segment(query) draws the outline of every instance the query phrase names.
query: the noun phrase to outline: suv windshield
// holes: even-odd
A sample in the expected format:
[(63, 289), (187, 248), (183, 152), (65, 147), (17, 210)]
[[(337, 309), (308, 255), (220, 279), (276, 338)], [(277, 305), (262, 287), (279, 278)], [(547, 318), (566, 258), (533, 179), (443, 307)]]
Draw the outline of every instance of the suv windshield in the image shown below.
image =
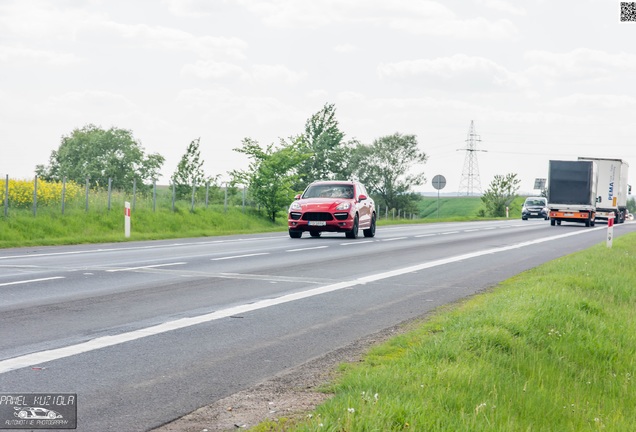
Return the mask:
[(311, 185), (305, 192), (301, 198), (338, 198), (351, 199), (354, 197), (353, 186), (344, 184), (333, 184), (327, 185), (321, 184), (323, 185)]

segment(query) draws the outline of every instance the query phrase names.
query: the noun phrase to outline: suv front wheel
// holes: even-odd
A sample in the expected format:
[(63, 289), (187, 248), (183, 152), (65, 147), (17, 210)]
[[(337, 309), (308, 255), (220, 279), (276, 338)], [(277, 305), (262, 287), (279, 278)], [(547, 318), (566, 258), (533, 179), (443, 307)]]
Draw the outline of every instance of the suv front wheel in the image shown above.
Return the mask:
[(367, 229), (363, 230), (364, 237), (373, 237), (375, 236), (376, 226), (376, 217), (374, 213), (372, 216), (371, 222), (371, 226)]
[(355, 239), (358, 237), (359, 223), (359, 219), (357, 213), (354, 218), (354, 220), (353, 225), (351, 230), (346, 232), (346, 237), (351, 239)]

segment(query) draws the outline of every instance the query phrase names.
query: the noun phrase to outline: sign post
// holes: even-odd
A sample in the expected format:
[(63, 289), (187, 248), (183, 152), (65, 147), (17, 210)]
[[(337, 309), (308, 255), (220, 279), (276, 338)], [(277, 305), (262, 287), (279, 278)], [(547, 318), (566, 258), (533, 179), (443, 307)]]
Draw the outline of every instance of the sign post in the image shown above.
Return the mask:
[(131, 212), (130, 203), (126, 201), (125, 204), (125, 237), (128, 238), (130, 237), (131, 217)]
[(437, 191), (437, 219), (439, 219), (439, 190), (444, 188), (446, 184), (446, 180), (444, 176), (442, 175), (436, 175), (432, 180), (432, 185)]
[(610, 248), (612, 247), (613, 236), (614, 222), (614, 217), (612, 216), (608, 216), (607, 229), (607, 247)]

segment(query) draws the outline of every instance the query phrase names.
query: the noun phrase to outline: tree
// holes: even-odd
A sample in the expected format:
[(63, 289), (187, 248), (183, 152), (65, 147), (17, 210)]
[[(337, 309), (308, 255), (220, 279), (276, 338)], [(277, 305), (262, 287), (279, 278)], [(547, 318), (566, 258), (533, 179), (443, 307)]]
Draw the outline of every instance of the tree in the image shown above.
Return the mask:
[(51, 181), (60, 181), (65, 177), (82, 185), (88, 177), (90, 184), (95, 187), (103, 187), (108, 184), (108, 179), (112, 178), (112, 187), (121, 190), (133, 190), (133, 180), (137, 180), (138, 186), (142, 189), (144, 181), (152, 181), (160, 176), (159, 171), (165, 160), (163, 156), (157, 153), (146, 155), (142, 146), (133, 136), (132, 131), (113, 127), (107, 130), (90, 124), (80, 129), (74, 129), (70, 135), (62, 137), (60, 147), (51, 153), (48, 166), (40, 165), (36, 166), (36, 174), (43, 179)]
[(516, 193), (519, 189), (520, 180), (518, 179), (516, 174), (509, 173), (504, 176), (500, 175), (495, 175), (488, 188), (481, 198), (486, 208), (486, 214), (495, 217), (503, 217), (506, 213), (505, 211), (507, 206), (517, 197)]
[(204, 172), (202, 168), (204, 162), (200, 156), (200, 138), (197, 138), (188, 145), (186, 152), (182, 157), (174, 173), (171, 178), (172, 183), (175, 187), (177, 197), (182, 198), (187, 198), (192, 192), (192, 188), (203, 185), (206, 181)]
[(240, 171), (235, 170), (230, 173), (234, 183), (241, 183), (247, 185), (251, 195), (256, 203), (264, 207), (271, 220), (275, 223), (277, 213), (291, 202), (295, 194), (294, 184), (298, 181), (299, 176), (296, 168), (311, 155), (304, 152), (300, 141), (296, 140), (288, 143), (282, 140), (278, 148), (271, 144), (264, 149), (255, 141), (249, 138), (244, 138), (241, 147), (233, 150), (247, 155), (251, 160), (248, 170)]
[(378, 195), (388, 208), (406, 208), (410, 207), (415, 198), (411, 191), (411, 187), (423, 184), (426, 179), (423, 171), (417, 170), (417, 165), (424, 164), (427, 159), (426, 154), (418, 149), (418, 143), (415, 135), (404, 135), (397, 133), (376, 139), (371, 145), (359, 144), (352, 153), (351, 164), (355, 174), (371, 193)]
[(348, 162), (349, 146), (343, 140), (345, 135), (339, 128), (338, 122), (335, 117), (336, 109), (334, 104), (325, 104), (321, 110), (313, 115), (306, 121), (304, 133), (300, 137), (307, 153), (312, 155), (301, 164), (298, 170), (301, 181), (305, 184), (318, 180), (345, 179), (349, 177)]

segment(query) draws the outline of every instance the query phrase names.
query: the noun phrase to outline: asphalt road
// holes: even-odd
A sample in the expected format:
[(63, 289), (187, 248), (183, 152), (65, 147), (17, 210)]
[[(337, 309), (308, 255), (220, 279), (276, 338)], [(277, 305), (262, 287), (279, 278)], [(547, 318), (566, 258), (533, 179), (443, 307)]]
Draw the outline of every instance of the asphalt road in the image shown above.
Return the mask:
[[(77, 393), (77, 431), (147, 431), (286, 370), (383, 329), (423, 315), (437, 307), (480, 291), (513, 275), (553, 259), (606, 241), (607, 226), (591, 228), (568, 223), (555, 227), (539, 219), (378, 227), (376, 238), (348, 240), (342, 235), (325, 235), (321, 238), (290, 239), (285, 233), (82, 246), (0, 249), (0, 393)], [(614, 226), (615, 237), (636, 230), (636, 222)]]

